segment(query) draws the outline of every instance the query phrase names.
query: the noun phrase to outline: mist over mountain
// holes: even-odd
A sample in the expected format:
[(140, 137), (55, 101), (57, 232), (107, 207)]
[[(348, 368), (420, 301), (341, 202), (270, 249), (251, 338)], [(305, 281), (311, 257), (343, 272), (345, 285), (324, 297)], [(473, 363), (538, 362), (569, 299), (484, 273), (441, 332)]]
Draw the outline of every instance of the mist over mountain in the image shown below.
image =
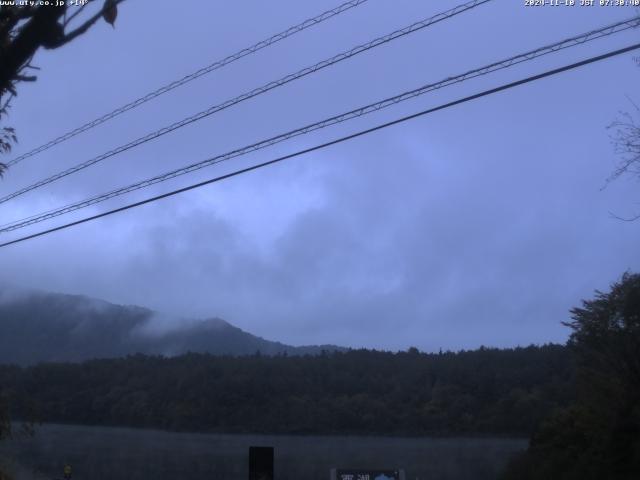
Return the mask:
[(324, 350), (342, 350), (330, 345), (296, 347), (254, 336), (218, 318), (200, 320), (171, 318), (142, 307), (117, 305), (83, 296), (24, 290), (13, 287), (0, 286), (0, 363), (32, 364), (42, 362), (77, 362), (89, 359), (121, 357), (137, 353), (172, 356), (188, 352), (207, 353), (219, 355), (249, 355), (258, 352), (265, 355), (285, 353), (293, 355), (317, 354)]

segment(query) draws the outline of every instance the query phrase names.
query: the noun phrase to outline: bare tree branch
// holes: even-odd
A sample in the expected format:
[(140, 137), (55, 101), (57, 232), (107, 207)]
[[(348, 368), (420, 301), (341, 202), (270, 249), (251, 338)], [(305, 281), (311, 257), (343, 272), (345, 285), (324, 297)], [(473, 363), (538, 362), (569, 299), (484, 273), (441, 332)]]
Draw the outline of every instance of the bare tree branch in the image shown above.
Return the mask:
[[(621, 112), (620, 117), (609, 125), (607, 129), (613, 129), (614, 133), (610, 137), (613, 144), (615, 152), (619, 155), (621, 159), (614, 171), (607, 181), (609, 182), (627, 173), (633, 173), (636, 168), (640, 168), (640, 121), (632, 114), (628, 112)], [(638, 117), (640, 117), (640, 108), (637, 104), (630, 100)]]
[(47, 48), (57, 48), (71, 41), (77, 37), (83, 34), (101, 18), (102, 18), (108, 9), (116, 6), (124, 0), (106, 0), (99, 12), (98, 12), (87, 20), (81, 25), (72, 31), (66, 34), (61, 38), (59, 43)]
[[(613, 172), (606, 180), (605, 184), (601, 190), (613, 181), (624, 175), (630, 174), (640, 180), (640, 106), (631, 97), (627, 95), (627, 99), (632, 106), (631, 111), (619, 112), (619, 117), (606, 128), (613, 131), (609, 136), (615, 152), (620, 159)], [(627, 218), (616, 215), (610, 212), (610, 215), (614, 218), (621, 221), (632, 222), (640, 219), (640, 213)], [(634, 57), (634, 60), (640, 68), (640, 57)]]
[(16, 75), (15, 78), (18, 81), (32, 82), (37, 80), (37, 77), (32, 75), (30, 76), (20, 75)]
[(75, 12), (71, 15), (64, 21), (63, 26), (66, 28), (70, 22), (82, 12), (89, 4), (90, 3), (85, 3), (76, 9), (76, 12)]

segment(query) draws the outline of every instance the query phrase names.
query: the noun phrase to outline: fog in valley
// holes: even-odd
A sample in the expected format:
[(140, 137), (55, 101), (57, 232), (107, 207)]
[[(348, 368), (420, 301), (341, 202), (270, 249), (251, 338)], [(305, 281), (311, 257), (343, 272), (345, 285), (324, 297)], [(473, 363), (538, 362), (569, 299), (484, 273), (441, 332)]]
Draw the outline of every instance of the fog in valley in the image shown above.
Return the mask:
[(248, 451), (250, 446), (274, 446), (275, 478), (286, 480), (306, 479), (313, 480), (327, 480), (331, 468), (405, 469), (407, 479), (476, 480), (490, 480), (495, 478), (511, 455), (523, 450), (527, 443), (525, 439), (493, 438), (405, 438), (310, 436), (299, 437), (259, 435), (211, 435), (172, 433), (115, 428), (94, 428), (54, 425), (44, 425), (33, 439), (12, 442), (1, 450), (6, 455), (10, 453), (18, 474), (16, 480), (44, 480), (59, 476), (65, 463), (70, 461), (78, 478), (101, 480), (124, 478), (132, 480), (173, 480), (180, 478), (199, 480), (222, 478), (248, 478)]

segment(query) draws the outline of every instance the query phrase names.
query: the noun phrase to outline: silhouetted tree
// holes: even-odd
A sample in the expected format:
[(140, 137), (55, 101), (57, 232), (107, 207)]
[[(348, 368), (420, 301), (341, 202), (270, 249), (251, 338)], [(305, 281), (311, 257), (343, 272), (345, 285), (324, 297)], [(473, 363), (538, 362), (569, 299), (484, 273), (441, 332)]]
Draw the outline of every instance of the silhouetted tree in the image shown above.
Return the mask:
[(628, 480), (640, 478), (640, 275), (626, 273), (607, 293), (597, 292), (595, 298), (572, 310), (572, 321), (565, 324), (572, 329), (569, 346), (574, 355), (577, 366), (576, 385), (576, 400), (570, 407), (559, 412), (545, 421), (532, 438), (527, 453), (512, 463), (505, 478), (519, 479), (593, 479)]
[[(61, 2), (57, 6), (53, 1), (48, 5), (21, 5), (18, 1), (13, 5), (0, 5), (0, 122), (7, 115), (11, 100), (17, 93), (17, 85), (21, 82), (31, 82), (37, 79), (33, 72), (38, 69), (30, 63), (39, 48), (52, 49), (60, 48), (85, 33), (101, 18), (113, 25), (117, 15), (117, 5), (124, 0), (104, 0), (99, 9), (88, 17), (86, 8), (98, 2), (91, 0), (80, 6), (73, 6), (68, 2)], [(13, 128), (4, 126), (0, 128), (0, 153), (6, 153), (17, 140)], [(0, 163), (0, 178), (6, 169), (5, 164)]]

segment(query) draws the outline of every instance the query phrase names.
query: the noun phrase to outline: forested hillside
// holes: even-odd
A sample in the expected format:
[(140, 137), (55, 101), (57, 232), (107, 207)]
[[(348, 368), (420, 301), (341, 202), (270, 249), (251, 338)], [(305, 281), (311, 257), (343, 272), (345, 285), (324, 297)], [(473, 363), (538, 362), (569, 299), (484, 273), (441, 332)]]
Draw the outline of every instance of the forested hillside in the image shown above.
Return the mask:
[(461, 433), (523, 435), (531, 433), (540, 420), (570, 401), (572, 369), (567, 349), (557, 345), (502, 350), (482, 348), (478, 350), (454, 353), (426, 354), (413, 349), (407, 352), (393, 353), (363, 350), (297, 357), (283, 355), (272, 357), (258, 355), (237, 357), (190, 354), (172, 358), (137, 355), (122, 359), (88, 361), (81, 364), (44, 364), (30, 367), (0, 366), (0, 382), (12, 395), (15, 416), (35, 416), (42, 421), (105, 425), (122, 425), (178, 430), (217, 432), (338, 433), (409, 435)]

